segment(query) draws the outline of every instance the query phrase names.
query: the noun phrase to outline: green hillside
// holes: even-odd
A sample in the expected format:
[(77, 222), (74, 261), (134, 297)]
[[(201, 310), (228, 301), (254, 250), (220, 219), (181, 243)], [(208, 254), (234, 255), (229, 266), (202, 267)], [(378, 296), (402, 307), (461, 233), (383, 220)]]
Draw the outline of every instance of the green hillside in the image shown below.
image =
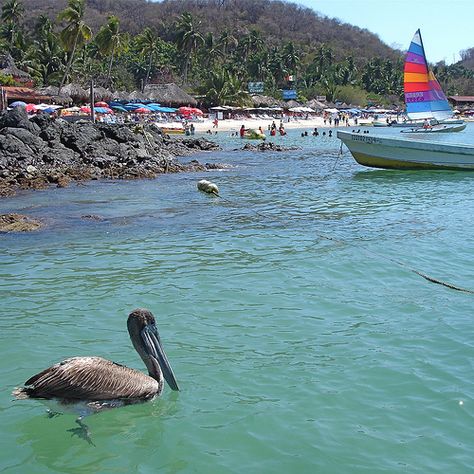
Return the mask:
[[(208, 104), (242, 103), (248, 100), (246, 92), (248, 82), (263, 82), (265, 94), (281, 97), (281, 89), (296, 89), (301, 100), (324, 95), (329, 99), (361, 104), (371, 101), (389, 103), (398, 101), (402, 96), (402, 70), (403, 53), (389, 47), (368, 31), (319, 15), (310, 9), (289, 2), (266, 0), (169, 0), (157, 3), (139, 0), (2, 0), (2, 21), (0, 25), (0, 48), (11, 53), (18, 67), (29, 72), (38, 84), (55, 85), (72, 81), (85, 82), (93, 76), (97, 83), (114, 90), (132, 90), (141, 88), (151, 82), (177, 82), (196, 94), (202, 95)], [(467, 93), (472, 72), (461, 65), (455, 70), (440, 66), (441, 79), (449, 89), (448, 93)]]

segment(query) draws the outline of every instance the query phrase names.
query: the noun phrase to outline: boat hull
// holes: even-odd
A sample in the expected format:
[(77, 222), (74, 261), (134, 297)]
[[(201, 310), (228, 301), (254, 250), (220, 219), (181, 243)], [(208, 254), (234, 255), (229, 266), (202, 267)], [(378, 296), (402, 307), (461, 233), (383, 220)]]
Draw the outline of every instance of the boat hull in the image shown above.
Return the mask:
[(401, 130), (401, 133), (441, 133), (460, 132), (466, 128), (466, 124), (458, 125), (445, 125), (441, 124), (439, 125), (435, 125), (430, 128), (420, 127), (408, 129)]
[(185, 134), (185, 130), (181, 128), (160, 127), (159, 127), (161, 129), (162, 133), (169, 134)]
[[(399, 128), (416, 128), (423, 127), (424, 123), (424, 121), (408, 121), (402, 122), (404, 121), (400, 122), (392, 122), (390, 126), (392, 127)], [(465, 120), (461, 119), (447, 119), (439, 122), (440, 124), (447, 125), (460, 125), (464, 124)]]
[(375, 168), (390, 169), (429, 169), (462, 170), (474, 171), (474, 145), (456, 145), (417, 141), (395, 138), (390, 138), (362, 135), (338, 130), (337, 135), (348, 148), (356, 161), (362, 165)]

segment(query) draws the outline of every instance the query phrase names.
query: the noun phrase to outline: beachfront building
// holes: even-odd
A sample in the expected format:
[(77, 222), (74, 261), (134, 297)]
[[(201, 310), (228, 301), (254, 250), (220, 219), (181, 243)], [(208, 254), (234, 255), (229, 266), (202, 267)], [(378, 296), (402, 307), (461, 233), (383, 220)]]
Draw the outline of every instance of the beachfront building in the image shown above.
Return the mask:
[(460, 110), (474, 108), (474, 96), (463, 96), (455, 95), (453, 96), (449, 96), (448, 99), (451, 104), (457, 109)]

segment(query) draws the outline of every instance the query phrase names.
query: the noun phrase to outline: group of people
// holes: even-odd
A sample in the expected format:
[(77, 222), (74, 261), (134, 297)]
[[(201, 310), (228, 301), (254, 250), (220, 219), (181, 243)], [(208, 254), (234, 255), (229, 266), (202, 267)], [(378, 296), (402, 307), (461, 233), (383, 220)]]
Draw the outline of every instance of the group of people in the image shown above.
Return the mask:
[[(319, 132), (317, 128), (315, 127), (312, 133), (312, 136), (319, 136), (320, 133)], [(308, 132), (306, 131), (305, 131), (301, 133), (301, 137), (304, 137), (309, 136)], [(329, 130), (328, 132), (328, 136), (331, 137), (332, 137), (332, 130)], [(321, 136), (325, 136), (327, 132), (323, 131)]]
[[(277, 131), (277, 127), (275, 123), (275, 121), (274, 120), (270, 126), (269, 124), (270, 135), (272, 136), (276, 136)], [(282, 136), (286, 135), (286, 132), (283, 125), (283, 123), (280, 119), (280, 123), (278, 129), (279, 134)]]

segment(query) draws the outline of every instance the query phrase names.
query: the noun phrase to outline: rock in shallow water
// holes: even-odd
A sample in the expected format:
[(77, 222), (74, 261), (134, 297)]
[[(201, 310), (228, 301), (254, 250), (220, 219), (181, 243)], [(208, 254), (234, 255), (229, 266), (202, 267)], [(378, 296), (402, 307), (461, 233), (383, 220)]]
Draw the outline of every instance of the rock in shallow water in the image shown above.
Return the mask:
[(0, 232), (28, 232), (37, 230), (42, 227), (42, 223), (38, 220), (30, 218), (24, 215), (13, 213), (8, 214), (4, 214), (0, 215)]

